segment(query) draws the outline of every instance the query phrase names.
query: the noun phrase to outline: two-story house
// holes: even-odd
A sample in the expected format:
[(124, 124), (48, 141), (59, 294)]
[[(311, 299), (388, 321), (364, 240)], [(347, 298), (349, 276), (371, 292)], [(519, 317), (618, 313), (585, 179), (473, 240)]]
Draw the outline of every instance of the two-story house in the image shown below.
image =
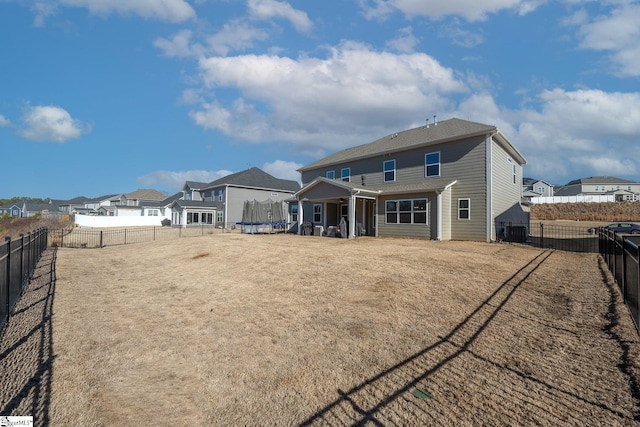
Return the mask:
[(573, 180), (566, 185), (558, 189), (555, 196), (582, 196), (605, 195), (613, 196), (616, 201), (640, 201), (640, 182), (632, 181), (610, 176), (598, 176), (594, 177), (590, 177)]
[(229, 175), (208, 183), (187, 181), (183, 187), (184, 200), (177, 200), (171, 205), (172, 211), (172, 223), (176, 225), (188, 226), (192, 225), (211, 224), (225, 228), (235, 228), (235, 224), (242, 221), (245, 201), (262, 201), (271, 200), (275, 202), (289, 200), (300, 188), (300, 184), (295, 181), (277, 178), (255, 167)]
[(349, 238), (360, 235), (417, 237), (438, 240), (462, 240), (491, 241), (503, 236), (505, 223), (528, 223), (529, 211), (522, 199), (522, 168), (526, 160), (508, 139), (494, 126), (454, 118), (437, 123), (391, 134), (370, 143), (343, 150), (300, 168), (303, 187), (295, 196), (299, 203), (299, 221), (326, 228), (339, 225), (343, 217), (347, 225)]

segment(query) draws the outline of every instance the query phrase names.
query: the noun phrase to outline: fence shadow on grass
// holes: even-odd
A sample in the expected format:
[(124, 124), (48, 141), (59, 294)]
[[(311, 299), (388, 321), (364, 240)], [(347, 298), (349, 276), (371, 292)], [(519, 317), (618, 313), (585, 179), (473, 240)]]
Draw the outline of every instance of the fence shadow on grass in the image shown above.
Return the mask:
[[(483, 414), (483, 406), (495, 399), (492, 393), (503, 393), (502, 400), (516, 400), (520, 407), (529, 409), (536, 424), (561, 424), (569, 421), (559, 418), (559, 414), (572, 414), (574, 402), (593, 408), (595, 407), (612, 417), (629, 419), (629, 415), (594, 399), (579, 395), (568, 386), (552, 384), (519, 366), (504, 366), (504, 362), (497, 362), (474, 352), (471, 346), (499, 313), (505, 312), (505, 306), (521, 286), (554, 252), (547, 250), (540, 253), (501, 285), (471, 313), (445, 336), (439, 337), (438, 341), (347, 391), (337, 390), (338, 398), (301, 423), (300, 426), (325, 425), (331, 426), (358, 425), (436, 425), (448, 419), (447, 424), (455, 425), (461, 419), (472, 419), (466, 411)], [(449, 394), (441, 398), (448, 400), (456, 400), (464, 397), (466, 408), (425, 404), (423, 391), (427, 392), (427, 399), (431, 399), (430, 392), (440, 385), (439, 392)], [(516, 389), (504, 391), (505, 375), (508, 381), (537, 389), (537, 393), (547, 396), (549, 404), (536, 402), (536, 394)], [(469, 385), (479, 396), (469, 397), (467, 390), (451, 389), (449, 382)], [(509, 408), (497, 408), (506, 417), (512, 417), (509, 424), (517, 425), (522, 419), (508, 412)], [(468, 375), (468, 365), (475, 366), (480, 375)], [(475, 418), (476, 423), (482, 423), (481, 419)]]
[(0, 411), (1, 415), (26, 416), (34, 416), (34, 425), (45, 426), (49, 424), (49, 413), (51, 394), (53, 359), (52, 313), (56, 278), (56, 266), (57, 248), (49, 248), (43, 254), (28, 285), (26, 286), (11, 315), (0, 340)]

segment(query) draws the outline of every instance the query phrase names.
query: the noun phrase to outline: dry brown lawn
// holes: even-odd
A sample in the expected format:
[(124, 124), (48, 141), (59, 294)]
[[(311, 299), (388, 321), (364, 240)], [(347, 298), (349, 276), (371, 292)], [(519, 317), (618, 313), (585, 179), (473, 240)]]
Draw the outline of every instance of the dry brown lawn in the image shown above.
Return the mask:
[[(606, 268), (597, 255), (542, 250), (499, 244), (363, 238), (352, 240), (284, 235), (246, 235), (231, 233), (89, 250), (49, 249), (8, 327), (2, 345), (0, 409), (16, 414), (34, 414), (40, 425), (67, 426), (195, 425), (199, 426), (376, 425), (555, 425), (631, 426), (640, 424), (640, 345), (636, 331)], [(31, 356), (18, 355), (29, 349)]]

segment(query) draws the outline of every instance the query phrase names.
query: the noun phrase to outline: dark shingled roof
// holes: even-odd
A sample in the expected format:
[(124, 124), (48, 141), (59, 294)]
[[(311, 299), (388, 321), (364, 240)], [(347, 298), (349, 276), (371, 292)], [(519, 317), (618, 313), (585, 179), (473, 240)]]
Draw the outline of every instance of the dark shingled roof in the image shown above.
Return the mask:
[(199, 190), (205, 190), (217, 187), (222, 185), (226, 185), (264, 189), (292, 192), (293, 193), (300, 189), (300, 184), (295, 181), (276, 178), (256, 167), (252, 168), (223, 177), (208, 184)]
[[(452, 141), (474, 136), (492, 133), (498, 133), (498, 127), (455, 118), (438, 123), (412, 129), (388, 135), (373, 142), (343, 150), (300, 168), (299, 171), (311, 170), (316, 168), (369, 157), (377, 156), (382, 154), (400, 151)], [(503, 135), (501, 142), (521, 164), (525, 164), (526, 160)]]

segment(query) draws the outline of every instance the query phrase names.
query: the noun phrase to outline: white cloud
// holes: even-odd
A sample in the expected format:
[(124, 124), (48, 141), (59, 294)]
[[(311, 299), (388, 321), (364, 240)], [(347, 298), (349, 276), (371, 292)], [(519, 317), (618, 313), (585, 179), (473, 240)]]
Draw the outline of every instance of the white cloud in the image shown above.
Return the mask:
[(208, 37), (206, 40), (211, 52), (221, 55), (226, 55), (231, 51), (241, 50), (253, 47), (254, 40), (265, 40), (269, 37), (265, 31), (251, 26), (247, 23), (240, 20), (235, 20), (225, 24), (222, 30), (215, 34)]
[(360, 4), (367, 19), (382, 19), (394, 12), (398, 11), (408, 16), (424, 16), (437, 19), (447, 16), (459, 16), (464, 18), (468, 21), (481, 21), (486, 19), (488, 14), (494, 13), (508, 9), (516, 11), (521, 15), (529, 13), (537, 8), (544, 0), (536, 1), (514, 0), (459, 0), (437, 1), (411, 0), (361, 0)]
[(561, 88), (542, 92), (538, 98), (540, 105), (536, 110), (523, 110), (511, 113), (514, 123), (519, 123), (516, 137), (530, 162), (530, 169), (543, 180), (545, 175), (557, 180), (597, 175), (632, 175), (640, 173), (640, 169), (637, 165), (635, 159), (640, 158), (640, 147), (637, 143), (637, 137), (640, 133), (640, 93), (609, 93), (598, 90), (586, 90), (566, 91)]
[(53, 1), (36, 1), (31, 9), (36, 13), (35, 26), (42, 26), (46, 18), (52, 15), (57, 11), (58, 7), (78, 7), (88, 9), (92, 14), (99, 15), (108, 15), (114, 13), (125, 15), (136, 15), (148, 19), (154, 19), (167, 22), (177, 23), (196, 19), (196, 14), (193, 8), (184, 0), (57, 0)]
[(11, 122), (1, 114), (0, 115), (0, 127), (4, 127), (9, 125)]
[(162, 38), (157, 38), (153, 43), (153, 45), (161, 50), (166, 57), (187, 57), (201, 54), (204, 50), (200, 44), (192, 44), (191, 40), (192, 38), (192, 30), (181, 30), (173, 35), (170, 39)]
[(412, 27), (408, 26), (399, 30), (399, 35), (394, 39), (388, 41), (386, 45), (392, 49), (398, 52), (407, 53), (413, 52), (416, 46), (419, 42), (419, 39), (414, 36), (413, 33)]
[(396, 55), (386, 52), (378, 52), (356, 43), (347, 42), (330, 50), (328, 58), (301, 57), (297, 59), (276, 56), (258, 55), (202, 58), (199, 63), (203, 86), (209, 89), (213, 99), (217, 88), (236, 88), (242, 96), (228, 107), (216, 101), (203, 104), (199, 110), (192, 111), (191, 116), (200, 126), (254, 142), (279, 141), (291, 142), (300, 150), (317, 153), (344, 147), (358, 140), (393, 130), (398, 123), (407, 123), (407, 117), (415, 117), (415, 111), (442, 111), (451, 107), (450, 95), (467, 91), (465, 84), (456, 78), (452, 70), (444, 67), (431, 57), (422, 53)]
[(90, 132), (91, 127), (84, 124), (78, 120), (73, 118), (66, 110), (59, 106), (40, 106), (30, 107), (26, 112), (22, 118), (23, 126), (19, 133), (23, 137), (30, 140), (37, 141), (58, 142), (62, 143), (68, 140), (77, 138), (84, 133)]
[(224, 25), (222, 29), (216, 33), (205, 37), (204, 43), (200, 43), (194, 40), (194, 35), (192, 31), (187, 29), (179, 31), (169, 38), (157, 38), (153, 44), (162, 51), (165, 56), (170, 57), (196, 57), (209, 54), (220, 55), (226, 56), (230, 51), (240, 51), (253, 47), (256, 40), (260, 41), (268, 39), (269, 35), (264, 31), (258, 28), (253, 27), (246, 22), (241, 20), (232, 20)]
[(248, 4), (249, 14), (253, 19), (266, 20), (273, 18), (281, 18), (287, 20), (300, 32), (308, 32), (312, 29), (313, 24), (305, 12), (293, 8), (289, 3), (272, 0), (248, 0)]
[(181, 171), (177, 172), (162, 170), (158, 170), (137, 178), (136, 180), (138, 184), (144, 186), (164, 188), (174, 193), (179, 191), (183, 186), (186, 181), (191, 181), (208, 183), (233, 173), (232, 171), (225, 170), (211, 171), (201, 170)]
[(265, 163), (261, 169), (277, 178), (291, 180), (301, 182), (301, 178), (300, 173), (296, 170), (305, 165), (299, 163), (287, 161), (279, 160), (274, 161)]
[(579, 14), (572, 22), (582, 23), (578, 34), (582, 37), (580, 47), (587, 49), (612, 52), (610, 57), (615, 65), (615, 73), (624, 77), (635, 77), (640, 76), (640, 45), (638, 41), (640, 37), (640, 4), (625, 4), (617, 8), (613, 9), (609, 15), (596, 17), (592, 22), (584, 23), (584, 14)]
[(439, 37), (450, 39), (453, 44), (468, 48), (471, 48), (481, 44), (484, 42), (484, 36), (478, 32), (473, 32), (463, 29), (461, 24), (457, 18), (454, 18), (451, 22), (444, 25), (439, 29)]

